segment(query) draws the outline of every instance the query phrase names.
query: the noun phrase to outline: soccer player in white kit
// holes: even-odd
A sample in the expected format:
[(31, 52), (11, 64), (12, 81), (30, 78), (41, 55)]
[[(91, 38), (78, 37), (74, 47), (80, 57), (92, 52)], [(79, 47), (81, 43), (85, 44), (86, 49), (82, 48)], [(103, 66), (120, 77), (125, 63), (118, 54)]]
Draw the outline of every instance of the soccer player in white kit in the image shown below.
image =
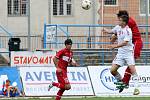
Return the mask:
[(140, 93), (138, 89), (138, 77), (135, 67), (135, 63), (133, 50), (134, 46), (132, 43), (132, 32), (128, 25), (127, 25), (129, 18), (128, 16), (124, 15), (119, 18), (119, 25), (118, 25), (111, 30), (113, 31), (111, 32), (116, 33), (114, 37), (113, 36), (113, 40), (114, 38), (118, 40), (118, 44), (112, 44), (108, 47), (114, 49), (114, 48), (118, 48), (118, 50), (117, 54), (112, 63), (112, 66), (110, 70), (111, 74), (118, 80), (116, 81), (121, 81), (122, 79), (122, 78), (118, 71), (117, 71), (119, 67), (123, 66), (126, 63), (129, 67), (131, 71), (134, 83), (134, 88), (135, 86), (134, 93), (132, 94), (137, 95)]

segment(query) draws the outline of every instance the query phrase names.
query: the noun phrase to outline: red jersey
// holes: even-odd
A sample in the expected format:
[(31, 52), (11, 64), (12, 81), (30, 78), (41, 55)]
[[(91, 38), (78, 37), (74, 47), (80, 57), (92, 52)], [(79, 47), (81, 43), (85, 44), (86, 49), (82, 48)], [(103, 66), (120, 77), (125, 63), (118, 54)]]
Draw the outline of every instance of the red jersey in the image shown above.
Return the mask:
[(131, 28), (132, 32), (133, 36), (132, 34), (132, 40), (134, 44), (136, 40), (141, 39), (141, 35), (139, 31), (138, 27), (134, 19), (130, 17), (128, 22), (128, 26)]
[(4, 84), (3, 87), (3, 94), (6, 95), (7, 91), (7, 90), (10, 85), (6, 84)]
[(66, 70), (68, 65), (68, 63), (70, 63), (72, 59), (73, 53), (72, 51), (66, 48), (64, 49), (63, 49), (57, 52), (56, 56), (55, 57), (60, 60), (58, 62), (58, 67)]

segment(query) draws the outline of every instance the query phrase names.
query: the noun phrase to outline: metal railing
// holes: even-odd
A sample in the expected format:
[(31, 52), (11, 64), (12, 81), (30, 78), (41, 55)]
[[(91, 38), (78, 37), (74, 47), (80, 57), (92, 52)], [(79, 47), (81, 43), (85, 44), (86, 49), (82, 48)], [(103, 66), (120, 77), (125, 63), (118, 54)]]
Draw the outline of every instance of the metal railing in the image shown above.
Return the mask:
[[(43, 48), (43, 39), (41, 35), (32, 35), (31, 37), (30, 35), (31, 41), (31, 50), (34, 51), (34, 50)], [(20, 45), (20, 49), (25, 50), (29, 49), (28, 48), (28, 36), (11, 36), (14, 38), (20, 38), (21, 42)], [(8, 49), (9, 48), (8, 44), (10, 37), (8, 36), (0, 36), (0, 43), (2, 44), (1, 47), (1, 48), (5, 48)]]
[[(57, 32), (56, 36), (55, 34), (55, 39), (58, 41), (47, 43), (45, 41), (43, 45), (43, 37), (40, 35), (34, 36), (30, 36), (31, 38), (31, 44), (32, 50), (41, 49), (42, 49), (44, 44), (47, 44), (47, 48), (52, 49), (60, 49), (64, 47), (64, 40), (68, 37), (72, 39), (73, 41), (73, 46), (75, 57), (75, 59), (83, 65), (83, 66), (88, 65), (110, 65), (115, 55), (115, 51), (108, 50), (106, 47), (107, 44), (109, 44), (109, 42), (110, 36), (103, 35), (99, 34), (97, 35), (92, 32), (94, 32), (96, 31), (94, 27), (93, 29), (92, 26), (95, 27), (107, 27), (112, 28), (112, 26), (110, 24), (109, 26), (105, 25), (71, 25), (67, 27), (67, 25), (62, 26), (60, 27), (65, 27), (67, 28), (61, 28), (62, 30), (58, 29), (60, 30), (56, 30)], [(144, 65), (148, 65), (150, 61), (149, 54), (150, 56), (149, 46), (150, 48), (150, 44), (149, 40), (147, 43), (145, 40), (146, 36), (144, 32), (142, 35), (143, 41), (144, 39), (144, 44), (143, 50), (141, 55), (141, 59), (136, 62), (136, 64)], [(27, 50), (28, 46), (28, 36), (13, 36), (21, 39), (20, 49), (25, 50)], [(8, 43), (10, 36), (4, 36), (0, 35), (0, 43), (2, 43), (3, 47), (4, 48), (8, 49)], [(143, 26), (141, 24), (140, 28), (150, 27), (150, 26)], [(79, 27), (82, 28), (87, 27), (84, 29), (79, 29)], [(79, 34), (78, 32), (83, 32), (83, 34)], [(67, 32), (68, 33), (65, 33), (65, 36), (63, 32)], [(61, 32), (64, 30), (66, 31)], [(145, 45), (148, 45), (148, 47), (146, 46)], [(76, 29), (73, 28), (75, 27)]]
[[(78, 49), (74, 50), (74, 59), (83, 66), (87, 66), (88, 65), (92, 66), (101, 65), (111, 65), (114, 58), (117, 52), (117, 50), (103, 49), (83, 49), (85, 50), (81, 49)], [(141, 53), (141, 57), (135, 61), (136, 63), (136, 65), (149, 65), (150, 63), (150, 49), (143, 49)]]
[[(104, 45), (108, 44), (110, 37), (110, 35), (108, 35), (104, 34), (101, 30), (104, 28), (108, 28), (110, 29), (114, 27), (114, 25), (104, 25), (100, 24), (94, 25), (72, 25), (54, 24), (55, 25), (51, 24), (46, 25), (45, 23), (44, 28), (44, 48), (48, 48), (57, 49), (64, 47), (63, 43), (66, 38), (70, 38), (72, 39), (74, 44), (73, 47), (73, 48), (77, 49), (75, 48), (103, 48), (107, 47)], [(141, 33), (144, 44), (143, 48), (149, 48), (150, 46), (150, 41), (146, 38), (149, 38), (150, 36), (150, 35), (147, 35), (147, 33), (145, 29), (147, 26), (149, 29), (150, 25), (139, 25), (139, 29)], [(50, 34), (49, 37), (53, 40), (51, 41), (47, 41), (47, 37), (49, 33)], [(52, 33), (54, 34), (51, 34)]]

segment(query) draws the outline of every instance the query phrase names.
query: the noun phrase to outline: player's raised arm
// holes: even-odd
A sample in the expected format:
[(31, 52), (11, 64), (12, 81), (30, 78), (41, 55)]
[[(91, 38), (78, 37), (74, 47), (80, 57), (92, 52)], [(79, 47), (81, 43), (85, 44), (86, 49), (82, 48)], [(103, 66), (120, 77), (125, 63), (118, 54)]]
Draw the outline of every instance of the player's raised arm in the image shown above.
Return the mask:
[(112, 34), (111, 39), (110, 37), (110, 42), (113, 43), (117, 40), (117, 34)]
[(103, 28), (102, 31), (104, 34), (114, 34), (112, 30), (110, 29)]

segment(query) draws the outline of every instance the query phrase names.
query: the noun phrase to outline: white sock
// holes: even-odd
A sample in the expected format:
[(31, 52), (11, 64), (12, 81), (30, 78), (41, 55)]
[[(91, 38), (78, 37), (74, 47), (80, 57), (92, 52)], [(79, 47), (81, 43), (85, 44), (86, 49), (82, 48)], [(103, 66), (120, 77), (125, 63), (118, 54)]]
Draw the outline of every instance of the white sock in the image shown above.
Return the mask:
[(118, 73), (117, 72), (116, 76), (113, 76), (118, 80), (116, 81), (120, 81), (122, 78), (120, 74)]
[(134, 87), (137, 88), (139, 87), (138, 77), (137, 73), (134, 73), (132, 76), (132, 78), (134, 83)]

